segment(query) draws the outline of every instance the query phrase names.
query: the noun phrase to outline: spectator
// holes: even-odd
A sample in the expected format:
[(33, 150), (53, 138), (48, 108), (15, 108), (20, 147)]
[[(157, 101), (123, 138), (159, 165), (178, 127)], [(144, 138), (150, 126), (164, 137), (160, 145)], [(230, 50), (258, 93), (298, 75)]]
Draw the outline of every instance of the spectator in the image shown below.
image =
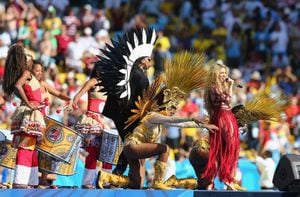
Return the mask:
[(261, 188), (265, 190), (270, 190), (274, 189), (274, 186), (272, 181), (274, 174), (276, 166), (276, 165), (273, 159), (272, 158), (272, 152), (267, 150), (260, 154), (263, 156), (257, 156), (255, 161), (261, 176), (260, 180)]

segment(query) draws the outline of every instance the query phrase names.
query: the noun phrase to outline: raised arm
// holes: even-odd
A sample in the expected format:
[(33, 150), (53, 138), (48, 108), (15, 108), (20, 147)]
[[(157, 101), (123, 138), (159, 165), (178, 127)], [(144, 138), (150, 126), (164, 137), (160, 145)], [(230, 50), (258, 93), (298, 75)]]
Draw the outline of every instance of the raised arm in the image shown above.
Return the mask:
[(87, 81), (85, 83), (78, 93), (74, 96), (72, 103), (73, 108), (76, 108), (76, 106), (79, 100), (82, 96), (84, 94), (90, 90), (91, 88), (97, 84), (97, 80), (94, 78), (92, 78)]
[(71, 100), (70, 97), (69, 97), (65, 94), (61, 92), (54, 88), (46, 82), (43, 81), (41, 84), (46, 88), (44, 89), (47, 89), (51, 95), (53, 95), (63, 100), (67, 101)]

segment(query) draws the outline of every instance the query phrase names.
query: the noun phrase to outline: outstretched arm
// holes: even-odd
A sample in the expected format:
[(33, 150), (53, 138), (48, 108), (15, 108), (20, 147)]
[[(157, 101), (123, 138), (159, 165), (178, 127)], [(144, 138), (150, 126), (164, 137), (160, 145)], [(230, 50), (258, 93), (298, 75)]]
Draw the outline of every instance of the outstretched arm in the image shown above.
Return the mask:
[(68, 101), (70, 100), (70, 97), (69, 97), (65, 94), (57, 90), (51, 86), (46, 82), (43, 81), (42, 84), (49, 92), (51, 94), (63, 100)]
[(165, 116), (159, 113), (154, 113), (152, 112), (149, 116), (148, 121), (153, 124), (162, 124), (166, 126), (172, 126), (184, 128), (207, 128), (209, 131), (218, 130), (218, 127), (214, 126), (216, 125), (208, 124), (204, 124), (200, 121), (197, 120), (193, 118), (182, 117), (176, 116)]
[(72, 103), (73, 108), (76, 108), (76, 106), (79, 100), (82, 96), (84, 94), (88, 91), (94, 86), (97, 84), (97, 80), (94, 78), (92, 78), (87, 81), (85, 83), (78, 93), (74, 96)]

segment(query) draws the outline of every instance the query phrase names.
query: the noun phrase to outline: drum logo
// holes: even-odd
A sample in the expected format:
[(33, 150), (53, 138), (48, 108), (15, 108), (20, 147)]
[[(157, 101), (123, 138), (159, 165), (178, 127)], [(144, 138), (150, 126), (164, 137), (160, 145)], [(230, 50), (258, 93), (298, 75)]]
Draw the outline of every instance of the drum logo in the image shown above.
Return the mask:
[(55, 126), (53, 126), (49, 128), (48, 127), (46, 137), (50, 142), (54, 143), (58, 143), (62, 142), (63, 138), (63, 135), (62, 128)]

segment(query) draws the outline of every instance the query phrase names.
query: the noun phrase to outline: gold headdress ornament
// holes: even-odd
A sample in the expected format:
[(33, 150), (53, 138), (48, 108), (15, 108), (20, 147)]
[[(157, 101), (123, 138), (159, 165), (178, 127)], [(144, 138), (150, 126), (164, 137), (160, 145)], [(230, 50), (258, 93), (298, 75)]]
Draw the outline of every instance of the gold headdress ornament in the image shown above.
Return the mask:
[(180, 101), (184, 99), (185, 95), (191, 91), (198, 88), (202, 88), (207, 86), (207, 82), (206, 78), (207, 74), (207, 71), (204, 66), (205, 62), (205, 56), (201, 54), (194, 54), (187, 52), (180, 52), (179, 54), (175, 55), (173, 59), (165, 63), (165, 78), (161, 77), (158, 77), (144, 94), (142, 98), (139, 98), (136, 103), (137, 109), (133, 109), (132, 112), (135, 114), (130, 117), (126, 123), (127, 127), (133, 122), (138, 119), (142, 119), (146, 114), (147, 112), (152, 111), (153, 107), (158, 107), (155, 98), (158, 92), (163, 88), (164, 100), (163, 98), (164, 105), (159, 107), (165, 107), (167, 109), (173, 106), (177, 107)]
[(165, 67), (166, 84), (164, 85), (168, 88), (164, 90), (164, 101), (167, 105), (167, 108), (178, 105), (180, 101), (184, 99), (185, 95), (191, 92), (192, 90), (205, 87), (208, 85), (207, 80), (207, 76), (208, 72), (204, 65), (206, 60), (205, 56), (202, 54), (193, 54), (189, 52), (185, 51), (186, 52), (181, 52), (175, 55), (172, 61), (166, 62)]
[(285, 110), (288, 105), (288, 100), (281, 96), (273, 97), (268, 96), (263, 90), (260, 90), (251, 100), (246, 102), (245, 105), (238, 105), (232, 108), (232, 112), (233, 112), (238, 122), (238, 125), (241, 127), (245, 125), (254, 121), (261, 120), (278, 120), (278, 117), (279, 119), (281, 113)]

